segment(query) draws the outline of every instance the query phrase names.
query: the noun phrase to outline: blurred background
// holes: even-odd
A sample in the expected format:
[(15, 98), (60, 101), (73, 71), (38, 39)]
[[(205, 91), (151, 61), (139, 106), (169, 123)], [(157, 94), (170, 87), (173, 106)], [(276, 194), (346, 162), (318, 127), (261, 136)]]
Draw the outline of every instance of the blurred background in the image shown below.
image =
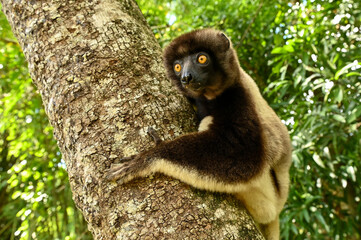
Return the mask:
[[(238, 54), (241, 66), (252, 76), (259, 86), (264, 96), (287, 126), (291, 135), (294, 149), (289, 199), (281, 216), (282, 239), (360, 239), (361, 225), (361, 173), (361, 95), (361, 4), (359, 0), (295, 1), (268, 0), (254, 1), (249, 0), (207, 1), (182, 0), (178, 1), (153, 0), (137, 0), (139, 6), (162, 47), (181, 34), (197, 28), (212, 27), (224, 31), (231, 39)], [(52, 129), (48, 122), (38, 93), (29, 76), (25, 59), (4, 15), (0, 13), (0, 239), (67, 239), (92, 239), (85, 222), (73, 203), (64, 162), (52, 136)]]

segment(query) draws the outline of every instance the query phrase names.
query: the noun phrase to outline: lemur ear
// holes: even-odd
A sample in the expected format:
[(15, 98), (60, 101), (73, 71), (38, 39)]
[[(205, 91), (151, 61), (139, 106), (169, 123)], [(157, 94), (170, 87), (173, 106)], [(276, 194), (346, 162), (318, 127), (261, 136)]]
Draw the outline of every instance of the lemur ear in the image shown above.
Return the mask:
[(222, 45), (226, 48), (224, 49), (227, 50), (230, 48), (231, 44), (230, 40), (229, 39), (224, 33), (221, 33), (219, 34), (222, 39), (222, 41), (224, 45)]

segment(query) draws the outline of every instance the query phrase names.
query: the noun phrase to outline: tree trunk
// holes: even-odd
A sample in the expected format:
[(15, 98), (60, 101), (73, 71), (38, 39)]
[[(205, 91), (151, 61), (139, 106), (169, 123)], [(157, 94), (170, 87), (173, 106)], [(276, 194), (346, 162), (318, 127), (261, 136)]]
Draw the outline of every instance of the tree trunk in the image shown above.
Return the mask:
[(161, 50), (140, 11), (134, 1), (130, 0), (117, 1), (113, 0), (74, 1), (48, 0), (39, 1), (31, 0), (2, 0), (3, 8), (27, 58), (32, 79), (40, 91), (47, 114), (67, 166), (74, 201), (85, 217), (95, 239), (262, 239), (252, 220), (235, 198), (228, 195), (214, 194), (194, 189), (178, 181), (161, 175), (132, 181), (124, 186), (104, 180), (104, 173), (116, 159), (136, 153), (152, 146), (152, 139), (146, 135), (145, 130), (151, 125), (166, 140), (196, 129), (192, 111), (185, 99), (178, 94), (165, 77), (161, 59)]

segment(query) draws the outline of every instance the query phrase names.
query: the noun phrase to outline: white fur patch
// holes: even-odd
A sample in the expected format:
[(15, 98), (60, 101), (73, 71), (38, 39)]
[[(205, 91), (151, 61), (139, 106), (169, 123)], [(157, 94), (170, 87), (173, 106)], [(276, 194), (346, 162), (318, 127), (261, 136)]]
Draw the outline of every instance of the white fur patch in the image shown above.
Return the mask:
[(199, 125), (198, 130), (198, 132), (200, 132), (208, 130), (210, 126), (213, 122), (213, 117), (211, 116), (205, 116), (207, 117), (203, 118)]

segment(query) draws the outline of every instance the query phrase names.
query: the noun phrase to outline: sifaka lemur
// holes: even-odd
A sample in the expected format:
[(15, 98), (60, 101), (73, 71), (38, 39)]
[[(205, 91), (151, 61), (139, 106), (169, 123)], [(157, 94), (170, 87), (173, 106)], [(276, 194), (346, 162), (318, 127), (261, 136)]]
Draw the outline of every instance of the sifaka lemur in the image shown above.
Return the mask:
[(155, 172), (159, 172), (176, 178), (197, 188), (211, 191), (231, 193), (241, 200), (259, 226), (266, 239), (279, 239), (279, 215), (287, 199), (289, 184), (289, 170), (291, 163), (291, 144), (287, 129), (264, 99), (254, 81), (240, 66), (235, 52), (230, 41), (222, 32), (211, 29), (205, 29), (193, 31), (180, 36), (172, 41), (165, 49), (163, 59), (168, 76), (178, 90), (195, 104), (197, 108), (197, 115), (201, 121), (197, 132), (181, 136), (171, 141), (162, 141), (152, 128), (150, 132), (157, 143), (155, 147), (139, 154), (121, 159), (121, 163), (113, 166), (109, 171), (107, 177), (113, 180), (118, 180), (124, 183), (136, 177), (143, 177)]

